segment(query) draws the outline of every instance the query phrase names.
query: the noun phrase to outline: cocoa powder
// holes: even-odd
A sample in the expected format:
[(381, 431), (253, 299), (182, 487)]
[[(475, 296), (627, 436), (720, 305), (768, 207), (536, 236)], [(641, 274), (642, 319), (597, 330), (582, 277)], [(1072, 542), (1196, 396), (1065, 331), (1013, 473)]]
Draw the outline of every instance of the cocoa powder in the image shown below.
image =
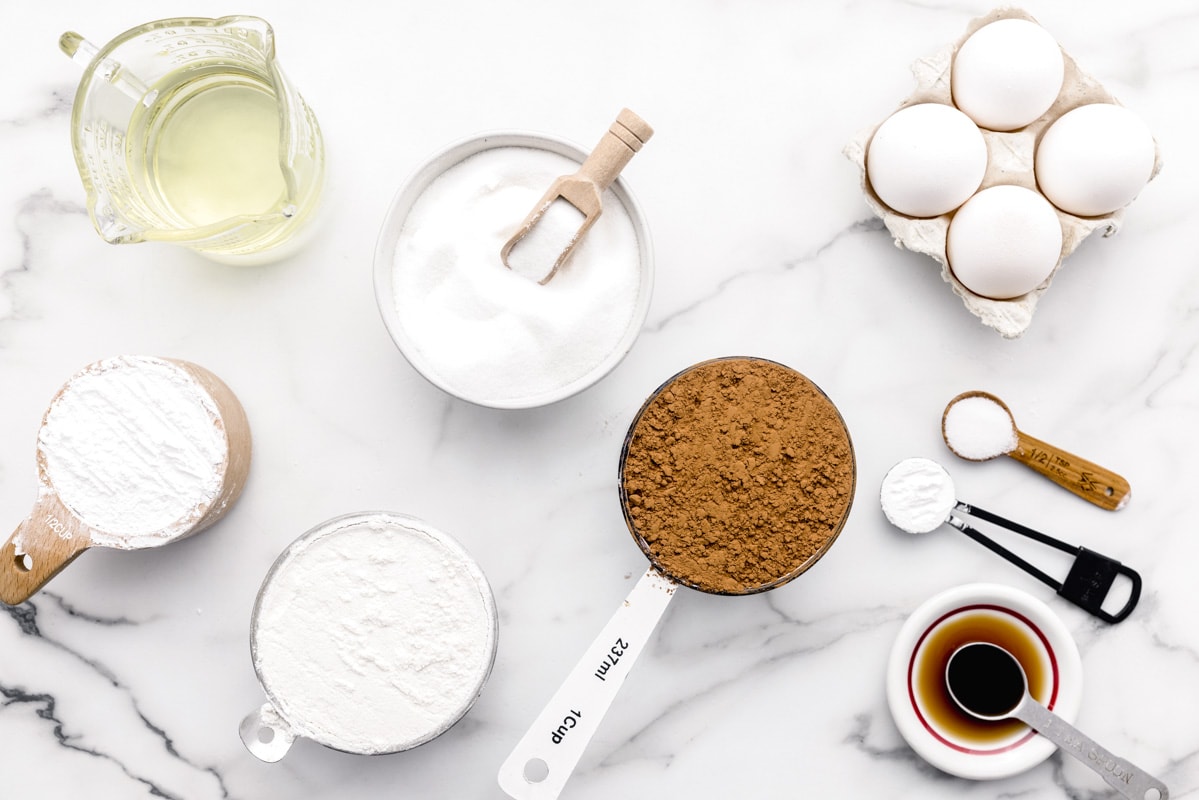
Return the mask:
[(744, 594), (771, 588), (799, 575), (827, 550), (843, 526), (853, 499), (856, 471), (851, 441), (843, 420), (829, 399), (803, 375), (772, 361), (750, 358), (731, 358), (704, 362), (679, 374), (649, 399), (630, 428), (621, 461), (621, 494), (629, 529), (653, 563), (679, 583), (711, 593)]

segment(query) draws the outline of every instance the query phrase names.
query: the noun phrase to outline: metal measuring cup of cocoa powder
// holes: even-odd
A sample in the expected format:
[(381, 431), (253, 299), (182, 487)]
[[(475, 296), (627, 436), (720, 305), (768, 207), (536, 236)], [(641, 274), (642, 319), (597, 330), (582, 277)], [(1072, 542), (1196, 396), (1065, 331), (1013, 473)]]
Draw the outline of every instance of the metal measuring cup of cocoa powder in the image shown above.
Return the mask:
[(629, 532), (652, 564), (502, 765), (497, 776), (501, 787), (514, 800), (551, 800), (558, 797), (679, 585), (714, 594), (749, 595), (776, 588), (803, 574), (828, 551), (840, 533), (849, 514), (856, 484), (856, 464), (850, 435), (836, 407), (816, 385), (791, 368), (762, 358), (732, 357), (703, 361), (677, 374), (652, 393), (635, 416), (622, 447), (619, 472), (620, 499)]

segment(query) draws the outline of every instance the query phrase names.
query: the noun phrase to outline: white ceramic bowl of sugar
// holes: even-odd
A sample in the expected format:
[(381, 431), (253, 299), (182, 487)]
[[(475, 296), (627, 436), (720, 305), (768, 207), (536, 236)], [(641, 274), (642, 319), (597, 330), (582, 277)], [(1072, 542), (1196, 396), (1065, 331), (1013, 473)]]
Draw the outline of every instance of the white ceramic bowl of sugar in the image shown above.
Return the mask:
[[(447, 393), (482, 406), (505, 409), (533, 408), (559, 401), (592, 386), (618, 365), (634, 344), (648, 313), (654, 273), (652, 244), (644, 212), (621, 177), (604, 193), (604, 213), (562, 270), (544, 287), (503, 267), (498, 250), (557, 175), (573, 173), (588, 153), (569, 141), (537, 133), (505, 131), (474, 136), (451, 145), (432, 156), (407, 179), (394, 198), (383, 224), (374, 255), (374, 280), (377, 303), (387, 330), (405, 358), (424, 378)], [(550, 154), (555, 161), (538, 165), (541, 172), (500, 188), (516, 191), (521, 199), (505, 199), (503, 226), (497, 223), (497, 207), (482, 208), (479, 220), (469, 210), (462, 210), (463, 237), (445, 237), (444, 214), (457, 211), (454, 203), (441, 202), (442, 223), (430, 223), (430, 197), (448, 198), (452, 172), (473, 156), (488, 157), (505, 148)], [(609, 242), (620, 242), (621, 269), (630, 270), (617, 286), (600, 271), (577, 268)], [(467, 272), (437, 259), (446, 238), (450, 248), (473, 236), (480, 256)]]

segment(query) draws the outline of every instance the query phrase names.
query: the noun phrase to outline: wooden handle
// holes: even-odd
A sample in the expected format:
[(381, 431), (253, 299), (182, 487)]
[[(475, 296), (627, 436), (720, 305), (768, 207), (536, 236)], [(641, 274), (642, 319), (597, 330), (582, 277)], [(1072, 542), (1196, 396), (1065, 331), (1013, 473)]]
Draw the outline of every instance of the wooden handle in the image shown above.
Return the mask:
[(52, 489), (43, 487), (29, 517), (21, 523), (0, 551), (0, 601), (10, 605), (22, 604), (81, 553), (91, 545), (91, 530), (75, 517), (62, 503)]
[(1119, 510), (1129, 501), (1131, 491), (1129, 483), (1121, 476), (1095, 464), (1044, 442), (1017, 430), (1017, 448), (1006, 455), (1028, 466), (1073, 493), (1107, 510)]
[(653, 135), (653, 129), (635, 113), (626, 108), (621, 111), (617, 118), (585, 161), (577, 174), (588, 179), (594, 183), (600, 194), (612, 183), (631, 159)]

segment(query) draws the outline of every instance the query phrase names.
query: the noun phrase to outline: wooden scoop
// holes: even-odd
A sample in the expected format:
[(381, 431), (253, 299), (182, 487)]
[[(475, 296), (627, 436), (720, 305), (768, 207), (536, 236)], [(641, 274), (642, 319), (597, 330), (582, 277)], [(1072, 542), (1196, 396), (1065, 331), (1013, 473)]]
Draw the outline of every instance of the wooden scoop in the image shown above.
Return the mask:
[(231, 390), (216, 376), (197, 365), (178, 360), (139, 356), (122, 356), (93, 363), (76, 374), (58, 391), (43, 419), (38, 438), (37, 465), (39, 491), (33, 510), (0, 549), (0, 600), (11, 606), (25, 601), (87, 548), (94, 546), (135, 549), (158, 546), (194, 534), (216, 522), (238, 498), (247, 478), (251, 457), (250, 431), (244, 410)]
[(546, 274), (537, 281), (541, 284), (548, 282), (568, 259), (579, 242), (602, 213), (602, 195), (629, 161), (653, 135), (653, 128), (628, 108), (621, 110), (616, 120), (575, 174), (557, 178), (501, 250), (501, 259), (505, 266), (512, 270), (509, 259), (514, 247), (529, 234), (555, 202), (560, 200), (577, 210), (583, 216), (576, 232), (567, 240)]

